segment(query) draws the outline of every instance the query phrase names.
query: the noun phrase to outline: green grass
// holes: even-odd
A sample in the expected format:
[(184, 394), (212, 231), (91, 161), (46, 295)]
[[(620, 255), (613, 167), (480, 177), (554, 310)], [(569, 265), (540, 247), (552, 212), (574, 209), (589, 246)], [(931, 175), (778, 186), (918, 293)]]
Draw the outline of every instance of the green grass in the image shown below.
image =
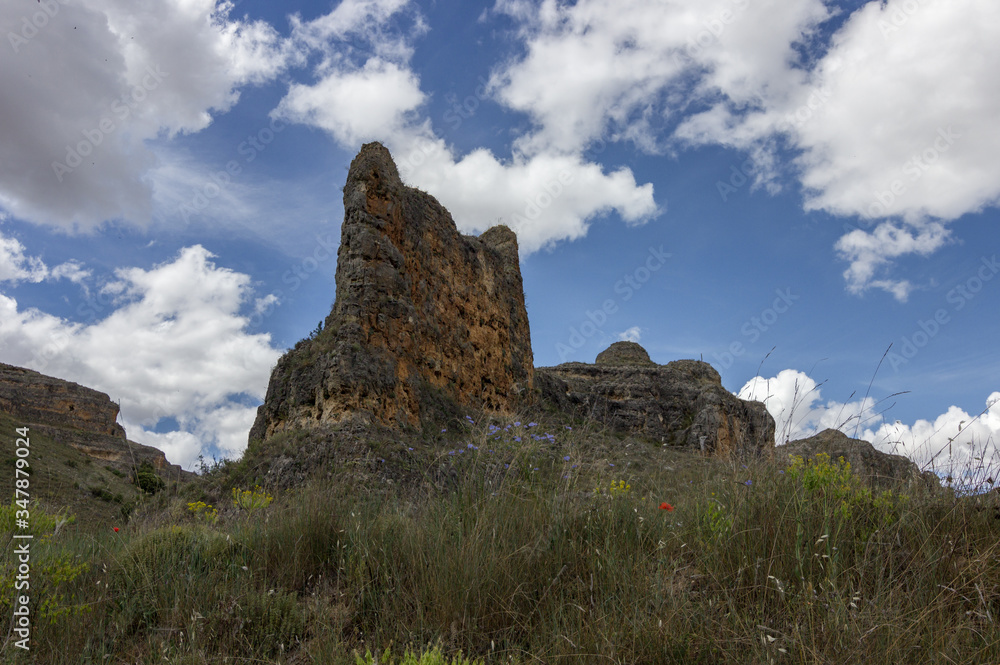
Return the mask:
[[(421, 442), (378, 442), (350, 464), (318, 469), (315, 478), (295, 488), (268, 488), (261, 460), (221, 466), (161, 514), (146, 513), (120, 529), (88, 534), (66, 531), (34, 541), (32, 583), (38, 598), (56, 599), (34, 618), (31, 654), (6, 646), (4, 662), (71, 663), (421, 663), (749, 663), (1000, 663), (1000, 524), (988, 504), (997, 494), (968, 500), (941, 493), (872, 493), (838, 460), (805, 460), (792, 466), (768, 460), (713, 460), (629, 437), (621, 439), (579, 423), (527, 427), (504, 419), (498, 429), (459, 421)], [(250, 490), (259, 481), (275, 500), (250, 512), (234, 505), (232, 491)], [(218, 508), (211, 522), (187, 506), (200, 501)], [(307, 446), (309, 442), (289, 436), (282, 445)]]

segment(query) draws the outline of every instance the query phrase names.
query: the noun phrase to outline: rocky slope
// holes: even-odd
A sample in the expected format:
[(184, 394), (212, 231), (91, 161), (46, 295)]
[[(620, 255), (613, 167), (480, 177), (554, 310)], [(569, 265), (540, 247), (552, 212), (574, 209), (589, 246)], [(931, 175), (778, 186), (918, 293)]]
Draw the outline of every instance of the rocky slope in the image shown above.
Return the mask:
[(829, 462), (834, 463), (841, 457), (850, 463), (852, 471), (874, 488), (887, 489), (901, 483), (910, 486), (918, 485), (927, 488), (940, 488), (940, 481), (936, 475), (931, 472), (921, 472), (918, 466), (907, 457), (887, 453), (877, 450), (870, 442), (851, 438), (839, 430), (828, 429), (811, 437), (790, 442), (775, 449), (774, 454), (790, 460), (792, 456), (799, 456), (806, 460), (812, 459), (818, 453), (829, 454)]
[(20, 426), (28, 426), (34, 432), (43, 434), (58, 442), (65, 444), (122, 472), (128, 472), (144, 462), (150, 462), (156, 470), (178, 478), (183, 474), (179, 466), (170, 464), (161, 450), (127, 440), (125, 429), (117, 421), (119, 408), (105, 393), (27, 369), (0, 363), (0, 412), (6, 413)]
[(421, 428), (423, 422), (459, 405), (506, 411), (530, 393), (533, 379), (533, 362), (515, 234), (505, 226), (493, 227), (478, 237), (460, 235), (450, 214), (430, 195), (403, 185), (389, 151), (379, 143), (365, 144), (351, 165), (344, 191), (345, 214), (336, 275), (336, 301), (320, 335), (302, 342), (280, 359), (271, 376), (266, 396), (250, 434), (250, 441), (263, 440), (283, 430), (334, 427), (351, 420), (381, 425)]
[(694, 360), (680, 360), (661, 365), (652, 362), (643, 347), (631, 342), (617, 342), (599, 355), (594, 364), (573, 362), (536, 370), (535, 379), (543, 400), (556, 409), (599, 421), (618, 431), (638, 434), (672, 446), (678, 446), (713, 454), (725, 454), (737, 451), (761, 451), (774, 447), (775, 422), (762, 403), (740, 400), (722, 386), (720, 375), (707, 363)]

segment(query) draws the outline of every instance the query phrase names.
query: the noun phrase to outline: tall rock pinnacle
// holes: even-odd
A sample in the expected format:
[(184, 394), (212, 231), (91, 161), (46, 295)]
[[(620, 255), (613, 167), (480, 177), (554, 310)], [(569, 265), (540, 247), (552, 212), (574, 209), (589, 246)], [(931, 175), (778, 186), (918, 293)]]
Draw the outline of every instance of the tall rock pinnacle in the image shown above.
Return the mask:
[(249, 439), (263, 440), (282, 430), (330, 426), (351, 419), (388, 426), (418, 427), (450, 404), (507, 411), (529, 395), (533, 379), (533, 360), (515, 234), (505, 226), (492, 227), (477, 238), (459, 234), (450, 214), (431, 195), (403, 185), (389, 151), (379, 143), (366, 143), (352, 162), (344, 191), (345, 214), (336, 275), (336, 301), (321, 333), (303, 341), (281, 358), (271, 377), (265, 402), (260, 408)]

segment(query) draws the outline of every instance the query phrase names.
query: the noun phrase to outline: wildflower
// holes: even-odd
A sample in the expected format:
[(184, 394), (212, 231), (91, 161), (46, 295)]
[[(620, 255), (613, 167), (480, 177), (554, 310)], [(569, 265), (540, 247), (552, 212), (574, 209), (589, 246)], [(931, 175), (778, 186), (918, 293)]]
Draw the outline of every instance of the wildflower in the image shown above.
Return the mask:
[(408, 447), (408, 451), (413, 451), (414, 449), (412, 447)]
[(444, 427), (441, 431), (441, 433), (446, 433), (447, 431), (446, 427), (445, 429)]
[(749, 487), (750, 486), (752, 485), (752, 480), (748, 479), (744, 484)]
[(114, 531), (117, 532), (119, 531), (119, 528), (118, 527), (114, 527)]
[(568, 425), (563, 426), (568, 430), (572, 430), (572, 427)]
[(517, 442), (521, 442), (521, 437), (517, 436), (515, 436), (514, 439)]
[(563, 457), (563, 460), (568, 462), (569, 460), (570, 462), (570, 455), (569, 457), (568, 455)]
[(478, 450), (478, 448), (474, 445), (470, 443), (468, 445), (467, 443), (467, 448), (470, 449), (474, 450)]
[(529, 423), (528, 423), (527, 427), (535, 427), (539, 424), (535, 422), (531, 422)]
[(520, 421), (516, 421), (514, 424), (515, 427), (517, 427), (521, 426), (521, 422)]
[(660, 504), (660, 509), (665, 510), (671, 513), (674, 509), (672, 505), (668, 503), (664, 502)]
[(447, 453), (450, 455), (454, 455), (456, 451), (452, 450)]
[(614, 464), (609, 462), (609, 465), (612, 467), (616, 466)]

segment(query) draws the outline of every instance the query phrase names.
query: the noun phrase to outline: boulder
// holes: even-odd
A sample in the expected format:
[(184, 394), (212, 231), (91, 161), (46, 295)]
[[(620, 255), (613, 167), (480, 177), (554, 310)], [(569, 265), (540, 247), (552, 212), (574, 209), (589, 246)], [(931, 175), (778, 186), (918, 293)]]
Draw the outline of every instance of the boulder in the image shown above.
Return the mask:
[(382, 426), (422, 429), (428, 421), (463, 407), (502, 411), (512, 409), (532, 393), (533, 359), (515, 234), (505, 226), (495, 226), (478, 237), (460, 235), (449, 212), (431, 195), (403, 185), (389, 151), (379, 143), (365, 144), (351, 165), (344, 190), (344, 220), (336, 274), (336, 301), (321, 330), (314, 338), (303, 340), (281, 358), (272, 373), (266, 395), (250, 434), (250, 441), (264, 440), (283, 430), (341, 426), (348, 420)]
[(912, 487), (916, 485), (930, 489), (940, 487), (940, 479), (931, 471), (921, 472), (918, 466), (911, 460), (903, 456), (883, 452), (876, 449), (870, 442), (851, 438), (839, 430), (827, 429), (811, 437), (790, 442), (775, 448), (774, 454), (790, 462), (793, 456), (799, 456), (806, 460), (812, 459), (819, 453), (827, 454), (831, 463), (835, 463), (841, 456), (850, 463), (852, 471), (874, 489), (890, 489), (902, 485)]
[(599, 355), (596, 364), (573, 362), (546, 368), (535, 368), (535, 382), (543, 401), (555, 409), (594, 419), (617, 431), (638, 434), (668, 445), (682, 447), (719, 455), (767, 450), (774, 447), (775, 422), (762, 403), (741, 400), (722, 387), (720, 375), (707, 363), (693, 360), (680, 360), (661, 365), (652, 362), (643, 348), (634, 342), (618, 342)]
[(106, 393), (20, 367), (0, 363), (0, 411), (13, 417), (17, 423), (72, 447), (93, 458), (101, 460), (124, 472), (148, 461), (159, 471), (168, 472), (172, 478), (188, 475), (179, 466), (170, 464), (160, 449), (129, 441), (123, 427), (117, 422), (119, 408)]

